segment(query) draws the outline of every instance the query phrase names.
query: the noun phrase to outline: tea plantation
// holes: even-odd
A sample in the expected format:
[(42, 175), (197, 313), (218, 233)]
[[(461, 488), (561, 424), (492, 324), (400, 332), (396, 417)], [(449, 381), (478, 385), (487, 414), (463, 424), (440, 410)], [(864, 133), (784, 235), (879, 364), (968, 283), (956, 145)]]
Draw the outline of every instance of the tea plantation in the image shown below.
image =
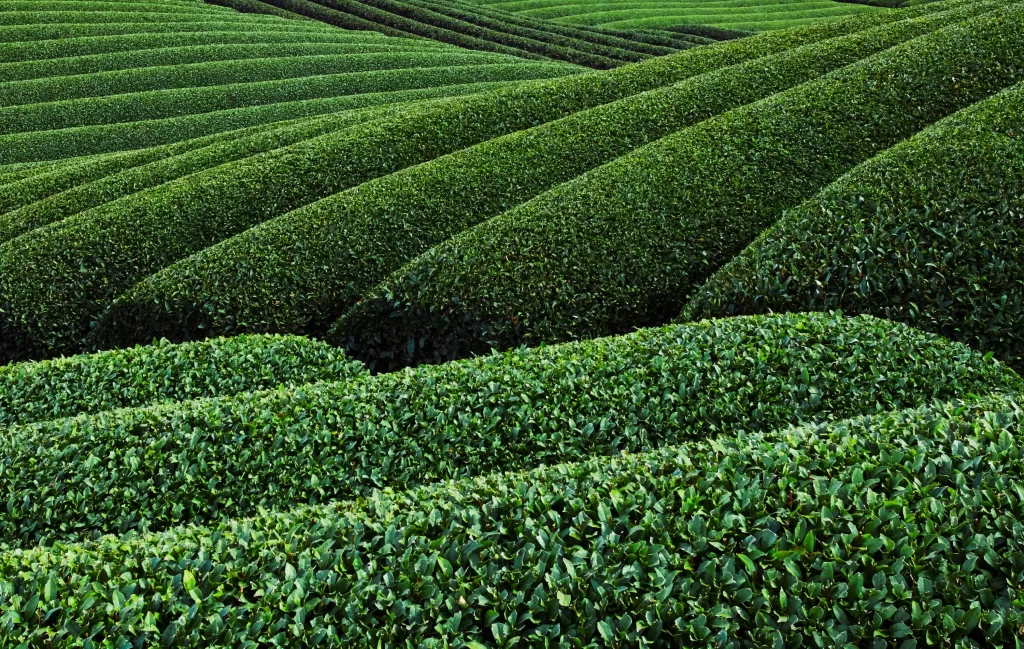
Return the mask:
[(0, 648), (547, 647), (1024, 648), (1024, 107), (1024, 1), (658, 0), (0, 0)]

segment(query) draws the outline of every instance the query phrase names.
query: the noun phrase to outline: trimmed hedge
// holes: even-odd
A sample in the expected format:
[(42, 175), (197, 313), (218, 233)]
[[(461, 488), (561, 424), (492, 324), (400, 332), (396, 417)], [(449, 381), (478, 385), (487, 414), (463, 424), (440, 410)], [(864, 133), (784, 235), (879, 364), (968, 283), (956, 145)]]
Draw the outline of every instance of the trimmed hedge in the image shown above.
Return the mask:
[(724, 314), (840, 308), (848, 311), (870, 313), (932, 331), (992, 353), (1020, 369), (1024, 366), (1024, 83), (965, 110), (858, 167), (785, 216), (701, 287), (683, 312), (688, 319)]
[[(0, 263), (0, 359), (37, 357), (78, 350), (92, 320), (117, 296), (148, 275), (235, 232), (360, 183), (483, 141), (708, 71), (811, 42), (895, 21), (881, 19), (844, 21), (700, 48), (610, 71), (534, 83), (525, 87), (421, 107), (399, 116), (223, 166), (137, 194), (41, 232), (27, 234), (3, 248)], [(921, 15), (938, 11), (947, 5), (924, 6)], [(534, 64), (525, 63), (509, 68), (521, 71)], [(41, 295), (40, 287), (56, 288)]]
[(296, 14), (287, 10), (279, 8), (258, 0), (204, 0), (212, 4), (231, 8), (243, 13), (265, 14), (294, 19), (311, 19), (306, 16)]
[[(116, 11), (0, 11), (0, 27), (60, 25), (122, 24), (151, 23), (164, 24), (213, 22), (236, 23), (248, 23), (249, 19), (236, 13), (220, 12), (184, 12), (180, 13), (150, 12), (133, 8), (127, 8)], [(262, 25), (267, 24), (278, 26), (279, 22), (275, 21), (268, 23), (258, 19), (251, 22)]]
[(339, 381), (365, 374), (364, 366), (347, 358), (343, 352), (320, 342), (296, 336), (257, 336), (210, 339), (202, 342), (171, 344), (165, 340), (146, 346), (36, 362), (20, 363), (0, 367), (0, 426), (5, 427), (121, 408), (132, 408), (164, 402), (230, 395), (285, 386), (297, 386), (319, 381)]
[(640, 149), (441, 244), (397, 272), (339, 321), (332, 339), (346, 342), (362, 356), (382, 357), (397, 365), (441, 360), (520, 345), (605, 335), (665, 321), (678, 314), (688, 294), (780, 217), (782, 210), (799, 204), (851, 168), (932, 123), (1024, 78), (1024, 5), (1013, 5), (922, 37), (765, 100), (726, 113)]
[[(784, 6), (771, 2), (763, 3), (759, 6), (733, 7), (718, 7), (704, 3), (683, 9), (671, 8), (666, 9), (662, 2), (639, 2), (633, 0), (614, 9), (561, 18), (561, 22), (580, 25), (592, 25), (618, 29), (632, 29), (657, 28), (666, 25), (673, 25), (683, 21), (746, 31), (760, 31), (798, 26), (832, 18), (876, 11), (876, 8), (861, 5), (843, 4), (829, 0), (804, 0), (788, 3)], [(532, 15), (549, 18), (554, 15), (537, 13)]]
[[(459, 74), (485, 79), (477, 82), (443, 84), (435, 73), (434, 80), (438, 85), (408, 90), (369, 93), (269, 104), (162, 119), (22, 133), (0, 137), (0, 160), (39, 160), (64, 155), (93, 155), (162, 145), (259, 125), (325, 115), (329, 113), (439, 98), (449, 98), (513, 88), (533, 80), (564, 76), (565, 70), (543, 65), (536, 67), (530, 64), (513, 66), (470, 66), (452, 69)], [(452, 83), (461, 79), (448, 78)]]
[[(638, 42), (644, 42), (677, 49), (685, 49), (698, 44), (691, 40), (685, 39), (680, 35), (672, 33), (637, 30), (603, 30), (594, 28), (590, 28), (590, 33), (597, 35), (598, 34), (632, 39)], [(699, 44), (709, 44), (713, 42), (710, 38), (704, 43)]]
[(404, 263), (463, 230), (645, 144), (691, 124), (809, 80), (891, 46), (996, 6), (982, 4), (829, 40), (691, 78), (669, 87), (644, 93), (469, 148), (370, 182), (279, 218), (189, 258), (145, 280), (117, 300), (100, 319), (91, 341), (101, 347), (129, 344), (138, 336), (163, 335), (173, 340), (238, 331), (300, 332), (319, 336), (366, 291)]
[(570, 36), (548, 28), (548, 22), (523, 20), (511, 14), (499, 15), (479, 10), (471, 5), (452, 3), (441, 3), (428, 0), (414, 0), (403, 4), (439, 13), (485, 27), (566, 48), (580, 53), (593, 54), (612, 60), (613, 65), (622, 62), (635, 62), (644, 60), (651, 55), (662, 55), (676, 53), (677, 49), (666, 48), (656, 52), (641, 52), (625, 39), (615, 45), (600, 43), (579, 37), (584, 33), (580, 30)]
[[(362, 72), (490, 64), (506, 64), (510, 62), (506, 56), (483, 53), (466, 53), (451, 51), (412, 52), (272, 57), (147, 67), (66, 77), (56, 76), (35, 80), (0, 83), (0, 107), (38, 103), (62, 102), (107, 96), (177, 89), (185, 89), (217, 86), (222, 91), (231, 92), (225, 86)], [(74, 106), (88, 105), (88, 102), (75, 102)], [(203, 106), (200, 102), (194, 112), (200, 112)], [(53, 128), (62, 128), (57, 121)]]
[(1021, 408), (1012, 397), (942, 405), (763, 434), (745, 434), (646, 453), (445, 483), (411, 491), (375, 493), (367, 499), (122, 540), (110, 536), (92, 543), (6, 552), (0, 556), (0, 600), (10, 620), (0, 631), (6, 644), (74, 646), (82, 642), (172, 646), (545, 646), (805, 646), (910, 647), (922, 644), (966, 647), (1021, 646), (1024, 495)]
[(1021, 388), (1021, 379), (1009, 369), (963, 346), (886, 321), (821, 314), (772, 318), (743, 318), (643, 331), (629, 336), (527, 351), (351, 381), (106, 413), (7, 429), (0, 445), (0, 485), (9, 505), (0, 509), (0, 541), (21, 546), (117, 531), (150, 530), (252, 514), (261, 507), (280, 508), (363, 495), (382, 485), (398, 488), (459, 476), (518, 469), (623, 451), (634, 452), (729, 430), (770, 429), (797, 421), (839, 418), (962, 396)]
[(37, 174), (44, 173), (50, 169), (56, 167), (50, 162), (38, 162), (36, 163), (19, 163), (0, 166), (0, 184), (7, 184), (19, 181)]

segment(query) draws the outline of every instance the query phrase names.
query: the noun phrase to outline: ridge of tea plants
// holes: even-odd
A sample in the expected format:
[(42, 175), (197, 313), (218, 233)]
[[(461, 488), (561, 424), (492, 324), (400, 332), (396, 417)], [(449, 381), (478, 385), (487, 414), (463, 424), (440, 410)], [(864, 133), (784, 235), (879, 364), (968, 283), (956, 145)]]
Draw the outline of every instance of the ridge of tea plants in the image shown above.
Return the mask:
[(0, 0), (0, 553), (0, 647), (381, 647), (1024, 647), (1024, 456), (1022, 452), (1024, 105), (1024, 3), (1013, 0), (572, 0)]

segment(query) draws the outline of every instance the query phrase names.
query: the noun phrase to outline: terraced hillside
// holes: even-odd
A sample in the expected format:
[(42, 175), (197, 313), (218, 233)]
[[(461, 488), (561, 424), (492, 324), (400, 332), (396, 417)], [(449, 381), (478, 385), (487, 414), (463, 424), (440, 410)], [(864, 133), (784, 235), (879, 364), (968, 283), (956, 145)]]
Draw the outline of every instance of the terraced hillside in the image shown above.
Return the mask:
[(0, 349), (0, 621), (0, 647), (50, 647), (830, 647), (1019, 646), (1024, 625), (1024, 498), (1021, 196), (1024, 192), (1024, 4), (1010, 0), (951, 0), (874, 11), (744, 36), (709, 26), (599, 28), (457, 1), (226, 0), (222, 7), (191, 0), (0, 0)]
[[(354, 124), (402, 103), (478, 92), (509, 82), (573, 74), (579, 69), (502, 55), (469, 52), (421, 39), (385, 38), (375, 32), (344, 32), (313, 21), (243, 14), (198, 2), (25, 2), (17, 0), (3, 3), (0, 26), (0, 165), (40, 162), (189, 141), (159, 152), (151, 152), (147, 161), (217, 145), (238, 144), (253, 133), (243, 128), (276, 124), (280, 146)], [(326, 122), (307, 119), (333, 114)], [(273, 131), (261, 127), (257, 134), (265, 136)]]

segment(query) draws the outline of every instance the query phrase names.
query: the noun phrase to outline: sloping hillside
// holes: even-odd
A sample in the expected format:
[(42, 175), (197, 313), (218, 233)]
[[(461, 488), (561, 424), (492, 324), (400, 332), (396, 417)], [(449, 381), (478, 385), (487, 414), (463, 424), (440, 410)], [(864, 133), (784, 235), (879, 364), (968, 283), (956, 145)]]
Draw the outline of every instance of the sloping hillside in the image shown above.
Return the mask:
[[(0, 0), (0, 492), (0, 648), (221, 647), (839, 647), (1018, 647), (1024, 622), (1024, 452), (1021, 448), (1024, 142), (1024, 4), (1009, 0), (946, 0), (893, 10), (844, 4), (855, 15), (828, 20), (783, 1), (772, 7), (797, 27), (744, 23), (751, 36), (703, 24), (617, 25), (616, 9), (534, 17), (569, 5), (422, 0), (227, 0), (228, 8), (190, 0)], [(719, 1), (684, 7), (751, 17), (767, 5)]]

